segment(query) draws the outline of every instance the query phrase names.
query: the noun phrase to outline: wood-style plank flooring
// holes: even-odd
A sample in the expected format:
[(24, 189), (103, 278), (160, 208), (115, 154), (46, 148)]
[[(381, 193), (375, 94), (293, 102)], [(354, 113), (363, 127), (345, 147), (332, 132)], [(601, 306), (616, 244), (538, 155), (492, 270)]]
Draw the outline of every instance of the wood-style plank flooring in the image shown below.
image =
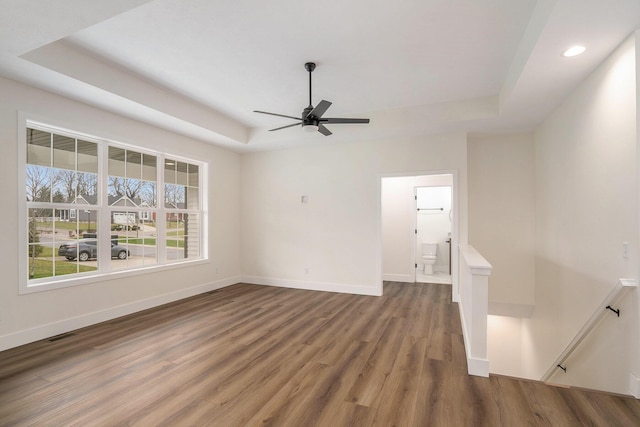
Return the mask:
[(0, 353), (0, 426), (44, 425), (49, 426), (318, 426), (582, 426), (640, 426), (640, 402), (635, 399), (561, 388), (501, 377), (468, 377), (457, 305), (451, 302), (450, 285), (385, 283), (384, 297), (369, 297), (239, 284), (76, 331), (72, 335), (41, 341)]

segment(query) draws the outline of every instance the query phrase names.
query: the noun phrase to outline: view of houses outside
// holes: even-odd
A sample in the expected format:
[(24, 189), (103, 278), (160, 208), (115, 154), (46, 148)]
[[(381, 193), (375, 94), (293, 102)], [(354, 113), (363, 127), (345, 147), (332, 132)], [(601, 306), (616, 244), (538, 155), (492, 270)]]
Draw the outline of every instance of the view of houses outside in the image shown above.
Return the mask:
[[(157, 264), (159, 260), (158, 247), (158, 215), (163, 212), (165, 233), (163, 258), (166, 262), (200, 256), (200, 219), (197, 214), (186, 212), (187, 206), (199, 210), (199, 166), (166, 159), (162, 176), (164, 200), (161, 210), (158, 205), (158, 156), (112, 146), (108, 147), (108, 171), (106, 175), (107, 207), (99, 207), (98, 168), (98, 143), (35, 129), (27, 129), (27, 161), (25, 178), (28, 218), (29, 280), (95, 271), (100, 268), (96, 242), (100, 236), (110, 236), (112, 252), (110, 269), (117, 269)], [(101, 215), (110, 215), (110, 230), (98, 230), (103, 219)]]

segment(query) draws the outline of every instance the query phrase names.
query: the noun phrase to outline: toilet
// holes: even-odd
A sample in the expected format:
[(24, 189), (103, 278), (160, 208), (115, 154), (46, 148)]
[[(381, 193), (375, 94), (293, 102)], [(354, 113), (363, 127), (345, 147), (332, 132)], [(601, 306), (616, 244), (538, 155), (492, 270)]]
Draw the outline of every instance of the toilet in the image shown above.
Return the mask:
[(437, 255), (437, 243), (429, 242), (425, 242), (427, 243), (422, 243), (422, 260), (424, 267), (423, 273), (426, 275), (433, 275), (433, 266), (435, 263)]

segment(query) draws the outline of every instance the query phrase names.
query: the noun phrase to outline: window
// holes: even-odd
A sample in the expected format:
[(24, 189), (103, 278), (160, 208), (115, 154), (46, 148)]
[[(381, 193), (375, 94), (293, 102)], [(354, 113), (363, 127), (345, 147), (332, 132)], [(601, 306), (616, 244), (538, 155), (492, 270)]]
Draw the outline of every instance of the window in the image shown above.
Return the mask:
[(24, 180), (26, 261), (22, 269), (21, 290), (46, 289), (69, 285), (70, 278), (76, 283), (83, 283), (101, 275), (204, 259), (202, 246), (206, 239), (201, 222), (204, 214), (201, 198), (201, 179), (205, 167), (203, 163), (76, 134), (27, 121), (24, 154)]
[(200, 256), (200, 217), (199, 212), (200, 208), (199, 191), (199, 169), (197, 165), (166, 158), (164, 172), (164, 185), (166, 220), (166, 253), (167, 259), (173, 259), (196, 258)]
[[(157, 238), (157, 223), (149, 219), (158, 217), (157, 202), (157, 156), (130, 149), (108, 146), (109, 159), (108, 164), (108, 201), (110, 216), (110, 228), (113, 233), (111, 238), (115, 239), (133, 255), (118, 263), (117, 268), (127, 268), (131, 266), (152, 265), (158, 263)], [(141, 209), (144, 205), (146, 210)]]

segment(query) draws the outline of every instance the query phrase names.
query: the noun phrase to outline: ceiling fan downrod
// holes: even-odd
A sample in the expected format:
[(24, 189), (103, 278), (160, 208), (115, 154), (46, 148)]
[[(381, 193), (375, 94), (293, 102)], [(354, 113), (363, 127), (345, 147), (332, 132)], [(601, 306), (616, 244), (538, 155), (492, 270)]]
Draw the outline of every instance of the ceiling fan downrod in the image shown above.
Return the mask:
[(316, 68), (316, 64), (312, 62), (308, 62), (306, 63), (305, 64), (305, 69), (308, 71), (309, 75), (309, 108), (313, 109), (312, 98), (312, 73), (315, 69)]

